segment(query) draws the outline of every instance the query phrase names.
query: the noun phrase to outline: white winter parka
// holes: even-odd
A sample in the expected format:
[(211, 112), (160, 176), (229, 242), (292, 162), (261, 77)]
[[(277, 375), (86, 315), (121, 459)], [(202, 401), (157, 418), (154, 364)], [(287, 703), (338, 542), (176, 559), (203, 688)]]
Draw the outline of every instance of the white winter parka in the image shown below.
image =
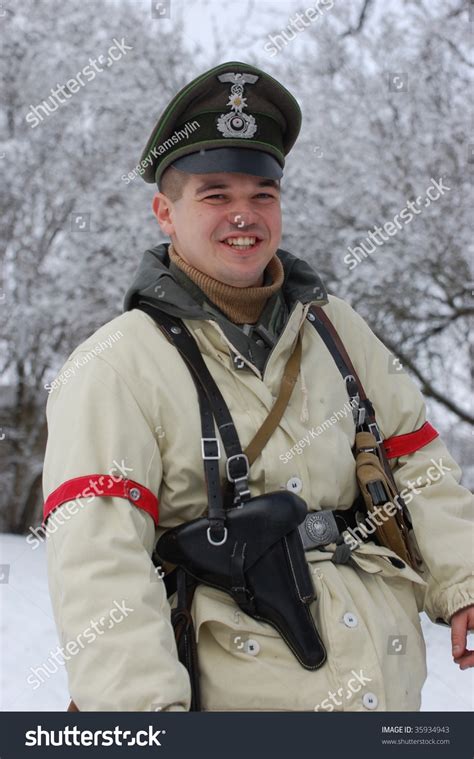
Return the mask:
[[(123, 477), (138, 484), (145, 499), (159, 498), (159, 523), (130, 497), (108, 496), (106, 492), (85, 491), (71, 503), (62, 503), (51, 513), (46, 524), (49, 586), (60, 641), (65, 651), (70, 694), (80, 711), (187, 710), (191, 699), (188, 674), (178, 660), (164, 584), (149, 558), (158, 537), (167, 529), (206, 514), (200, 420), (195, 386), (182, 359), (149, 316), (134, 307), (101, 327), (71, 354), (50, 390), (47, 408), (49, 435), (44, 467), (44, 500), (68, 480), (94, 475)], [(310, 608), (327, 650), (327, 662), (317, 671), (304, 670), (275, 629), (244, 614), (225, 593), (199, 585), (193, 603), (201, 677), (202, 700), (204, 710), (288, 710), (315, 711), (419, 710), (421, 688), (426, 677), (425, 648), (418, 615), (423, 608), (432, 620), (448, 622), (455, 611), (474, 603), (472, 495), (458, 484), (461, 472), (439, 437), (415, 451), (391, 461), (398, 487), (404, 490), (423, 564), (419, 572), (394, 566), (387, 557), (395, 554), (370, 542), (353, 551), (351, 564), (337, 565), (331, 562), (334, 547), (306, 553), (317, 596)], [(357, 494), (353, 453), (354, 425), (343, 380), (328, 350), (305, 316), (312, 301), (295, 299), (284, 329), (267, 362), (263, 375), (249, 362), (238, 372), (233, 361), (236, 349), (213, 318), (185, 318), (231, 412), (244, 449), (263, 422), (278, 394), (282, 372), (300, 331), (303, 342), (301, 373), (281, 422), (252, 468), (249, 476), (252, 495), (288, 488), (305, 499), (310, 510), (350, 507)], [(323, 306), (345, 345), (375, 410), (384, 439), (416, 431), (426, 422), (423, 397), (405, 372), (390, 372), (391, 354), (347, 303), (330, 295)], [(225, 479), (224, 456), (219, 463)], [(123, 610), (111, 617), (112, 608)]]

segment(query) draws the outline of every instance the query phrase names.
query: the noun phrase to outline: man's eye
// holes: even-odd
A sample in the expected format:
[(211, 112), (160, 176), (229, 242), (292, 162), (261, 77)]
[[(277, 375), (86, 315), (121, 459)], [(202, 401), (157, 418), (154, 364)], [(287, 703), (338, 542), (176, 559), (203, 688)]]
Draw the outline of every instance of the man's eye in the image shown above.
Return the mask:
[[(223, 194), (214, 194), (209, 196), (205, 196), (205, 200), (215, 199), (220, 200), (220, 199), (224, 199), (227, 197)], [(261, 198), (266, 198), (275, 199), (275, 195), (270, 193), (259, 193), (254, 197)]]

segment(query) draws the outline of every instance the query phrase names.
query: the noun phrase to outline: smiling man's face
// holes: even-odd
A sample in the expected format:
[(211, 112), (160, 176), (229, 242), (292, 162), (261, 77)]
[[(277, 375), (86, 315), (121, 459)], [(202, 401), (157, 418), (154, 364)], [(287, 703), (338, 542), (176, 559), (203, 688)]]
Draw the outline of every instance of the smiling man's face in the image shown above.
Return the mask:
[[(247, 174), (224, 172), (209, 174), (189, 174), (181, 197), (174, 202), (161, 192), (157, 193), (153, 200), (153, 210), (163, 232), (169, 236), (177, 253), (188, 263), (214, 279), (236, 287), (260, 286), (263, 281), (263, 272), (279, 246), (281, 235), (281, 217), (280, 190), (277, 181)], [(229, 244), (229, 238), (242, 245)]]

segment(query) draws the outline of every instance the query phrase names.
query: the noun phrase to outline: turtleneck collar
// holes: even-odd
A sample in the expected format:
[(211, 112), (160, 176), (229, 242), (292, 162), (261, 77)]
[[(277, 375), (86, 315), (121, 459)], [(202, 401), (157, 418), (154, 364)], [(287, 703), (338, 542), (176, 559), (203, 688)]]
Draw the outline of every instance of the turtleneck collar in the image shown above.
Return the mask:
[(168, 252), (170, 259), (190, 280), (194, 282), (213, 303), (235, 324), (253, 324), (257, 322), (269, 298), (282, 287), (284, 279), (284, 270), (279, 258), (275, 254), (265, 269), (265, 277), (271, 280), (269, 284), (258, 286), (240, 288), (223, 283), (202, 272), (187, 262), (181, 257), (170, 242)]

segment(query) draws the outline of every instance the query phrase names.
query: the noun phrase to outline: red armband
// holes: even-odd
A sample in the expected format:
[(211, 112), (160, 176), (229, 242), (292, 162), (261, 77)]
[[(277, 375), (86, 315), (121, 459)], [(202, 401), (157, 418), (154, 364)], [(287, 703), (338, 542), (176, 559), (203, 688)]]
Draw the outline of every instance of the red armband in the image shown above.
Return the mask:
[(44, 526), (51, 512), (64, 503), (82, 498), (92, 499), (97, 496), (110, 497), (120, 497), (126, 499), (135, 506), (144, 510), (153, 518), (155, 525), (158, 525), (159, 509), (159, 500), (151, 491), (140, 484), (132, 480), (115, 476), (94, 474), (73, 478), (63, 483), (49, 495), (44, 504), (43, 523)]
[(383, 445), (388, 459), (395, 458), (412, 453), (428, 444), (437, 437), (439, 433), (435, 429), (430, 423), (425, 422), (422, 427), (413, 432), (388, 438), (383, 441)]

